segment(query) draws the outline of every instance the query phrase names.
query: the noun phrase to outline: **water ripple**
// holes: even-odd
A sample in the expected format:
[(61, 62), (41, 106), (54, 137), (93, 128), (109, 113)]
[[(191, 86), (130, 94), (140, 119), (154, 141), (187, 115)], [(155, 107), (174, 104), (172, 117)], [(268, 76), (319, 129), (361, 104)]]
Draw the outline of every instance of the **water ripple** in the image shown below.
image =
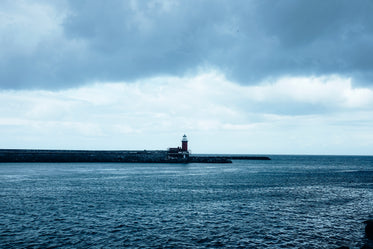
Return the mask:
[[(243, 161), (229, 165), (208, 165), (194, 164), (190, 165), (110, 164), (0, 164), (0, 248), (39, 248), (64, 247), (68, 248), (137, 247), (188, 248), (224, 247), (239, 248), (334, 248), (341, 246), (360, 248), (365, 244), (362, 221), (372, 215), (373, 181), (372, 161), (351, 160), (351, 164), (333, 159), (329, 166), (323, 158), (297, 162), (303, 167), (298, 167), (294, 160), (280, 158), (276, 161), (262, 162)], [(335, 163), (343, 165), (343, 171), (335, 167)]]

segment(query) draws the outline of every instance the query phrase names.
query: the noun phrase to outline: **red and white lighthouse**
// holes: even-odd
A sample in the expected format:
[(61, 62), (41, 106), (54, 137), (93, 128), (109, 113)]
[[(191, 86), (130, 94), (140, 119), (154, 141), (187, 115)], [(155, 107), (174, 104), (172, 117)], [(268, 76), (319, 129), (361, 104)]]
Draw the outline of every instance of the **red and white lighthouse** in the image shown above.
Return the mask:
[(184, 134), (183, 138), (182, 139), (182, 151), (188, 151), (188, 140), (186, 135)]

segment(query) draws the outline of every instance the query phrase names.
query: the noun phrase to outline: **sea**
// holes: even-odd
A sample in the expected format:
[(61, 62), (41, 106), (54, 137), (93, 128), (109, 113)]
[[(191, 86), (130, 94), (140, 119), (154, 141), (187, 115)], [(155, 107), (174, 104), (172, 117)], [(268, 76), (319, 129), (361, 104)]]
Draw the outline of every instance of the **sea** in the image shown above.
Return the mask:
[(372, 243), (365, 237), (363, 221), (373, 218), (373, 156), (315, 156), (269, 155), (271, 161), (237, 160), (230, 164), (169, 164), (115, 163), (0, 163), (0, 248), (336, 248), (344, 246), (350, 248), (367, 248)]

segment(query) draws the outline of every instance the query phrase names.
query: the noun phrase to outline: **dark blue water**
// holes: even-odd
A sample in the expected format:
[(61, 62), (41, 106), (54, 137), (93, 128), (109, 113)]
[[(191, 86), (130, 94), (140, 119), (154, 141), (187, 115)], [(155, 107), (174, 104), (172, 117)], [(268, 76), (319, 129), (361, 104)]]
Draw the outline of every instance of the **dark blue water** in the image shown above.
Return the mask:
[(373, 157), (272, 156), (272, 161), (236, 161), (232, 164), (115, 164), (110, 163), (84, 164), (53, 164), (49, 163), (21, 164), (0, 164), (0, 248), (45, 248), (49, 247), (82, 248), (150, 247), (183, 248), (227, 247), (236, 248), (333, 248), (341, 246), (360, 249), (366, 242), (363, 221), (373, 216)]

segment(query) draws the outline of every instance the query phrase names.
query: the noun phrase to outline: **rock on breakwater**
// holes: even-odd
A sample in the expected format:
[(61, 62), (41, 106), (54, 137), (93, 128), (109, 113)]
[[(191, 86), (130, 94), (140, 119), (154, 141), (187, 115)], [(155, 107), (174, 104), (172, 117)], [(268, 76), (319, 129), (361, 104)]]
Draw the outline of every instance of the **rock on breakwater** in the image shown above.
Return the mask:
[(364, 224), (366, 224), (365, 230), (365, 234), (368, 239), (373, 240), (373, 219), (368, 220), (364, 221)]

